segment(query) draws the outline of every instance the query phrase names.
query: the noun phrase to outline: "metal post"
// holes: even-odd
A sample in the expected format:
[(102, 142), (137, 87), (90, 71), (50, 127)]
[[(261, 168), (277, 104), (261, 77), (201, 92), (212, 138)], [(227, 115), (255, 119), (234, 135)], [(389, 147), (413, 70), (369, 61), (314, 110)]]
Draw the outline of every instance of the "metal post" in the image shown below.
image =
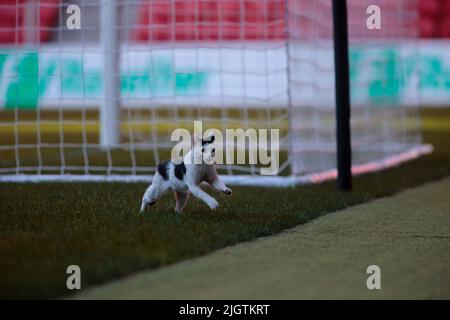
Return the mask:
[(25, 3), (24, 12), (24, 40), (25, 44), (31, 47), (32, 46), (37, 44), (39, 37), (39, 28), (36, 21), (39, 14), (39, 3), (30, 0)]
[(335, 75), (336, 111), (337, 155), (337, 167), (338, 175), (337, 182), (339, 190), (351, 190), (352, 186), (351, 161), (351, 142), (350, 119), (350, 96), (349, 73), (348, 40), (347, 9), (347, 0), (333, 0), (333, 19), (334, 41)]
[(100, 145), (104, 148), (108, 148), (116, 146), (120, 141), (120, 84), (119, 80), (120, 64), (120, 49), (119, 36), (117, 23), (118, 12), (116, 0), (101, 0), (100, 16), (100, 35), (101, 45), (103, 52), (103, 95), (100, 108)]

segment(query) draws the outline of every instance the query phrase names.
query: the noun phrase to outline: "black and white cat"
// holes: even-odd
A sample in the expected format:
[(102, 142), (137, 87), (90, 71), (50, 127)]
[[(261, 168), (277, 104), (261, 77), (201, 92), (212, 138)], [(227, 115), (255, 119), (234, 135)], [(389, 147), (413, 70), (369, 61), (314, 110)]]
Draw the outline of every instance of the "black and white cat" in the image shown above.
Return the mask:
[(169, 190), (173, 190), (176, 198), (176, 204), (175, 211), (181, 214), (190, 194), (205, 202), (212, 210), (216, 209), (219, 205), (217, 201), (210, 195), (200, 188), (200, 184), (203, 182), (210, 184), (213, 188), (229, 195), (232, 195), (232, 190), (225, 185), (218, 177), (214, 163), (215, 152), (214, 137), (213, 135), (204, 140), (194, 137), (199, 147), (195, 147), (187, 153), (182, 162), (177, 164), (170, 160), (159, 163), (152, 184), (148, 187), (143, 196), (140, 211), (141, 214), (150, 206), (154, 204)]

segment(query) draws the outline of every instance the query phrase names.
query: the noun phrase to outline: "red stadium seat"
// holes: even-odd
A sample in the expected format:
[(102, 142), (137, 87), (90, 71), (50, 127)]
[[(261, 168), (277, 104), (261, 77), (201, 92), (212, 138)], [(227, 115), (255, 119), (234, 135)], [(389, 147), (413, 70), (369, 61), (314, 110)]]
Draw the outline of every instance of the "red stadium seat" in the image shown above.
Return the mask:
[[(0, 0), (0, 43), (23, 43), (24, 39), (24, 6), (26, 2), (23, 0)], [(58, 8), (59, 0), (39, 0), (40, 7), (39, 16), (40, 25), (39, 28), (39, 41), (42, 42), (49, 41), (51, 35), (52, 27), (55, 27), (58, 17)]]
[(442, 1), (440, 0), (422, 0), (418, 2), (418, 6), (420, 14), (423, 15), (433, 15), (437, 13), (438, 13), (441, 8)]
[(279, 39), (284, 38), (284, 0), (192, 0), (177, 0), (173, 2), (161, 1), (147, 1), (143, 4), (137, 28), (133, 31), (135, 34), (134, 38), (140, 41), (170, 41), (175, 40), (179, 41), (206, 40), (246, 40)]

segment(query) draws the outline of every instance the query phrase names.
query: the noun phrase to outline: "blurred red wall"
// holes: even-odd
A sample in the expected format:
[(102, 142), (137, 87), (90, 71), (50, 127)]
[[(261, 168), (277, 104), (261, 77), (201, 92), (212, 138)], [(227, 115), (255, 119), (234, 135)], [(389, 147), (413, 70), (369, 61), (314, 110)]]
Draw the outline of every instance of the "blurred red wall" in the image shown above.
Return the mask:
[[(229, 40), (283, 39), (285, 23), (284, 0), (268, 0), (264, 1), (244, 0), (153, 0), (149, 1), (143, 0), (140, 6), (137, 20), (134, 28), (130, 30), (133, 39), (137, 41)], [(419, 18), (419, 37), (424, 38), (450, 38), (450, 0), (418, 0)], [(26, 0), (0, 0), (0, 43), (7, 43), (11, 44), (24, 42), (25, 36), (24, 21)], [(40, 42), (50, 41), (52, 32), (58, 28), (58, 14), (61, 4), (61, 0), (40, 0), (39, 22), (40, 28), (38, 32)], [(366, 2), (359, 0), (349, 0), (350, 34), (357, 35), (365, 32), (360, 30), (361, 19), (365, 14), (364, 6)], [(316, 22), (313, 17), (306, 17), (298, 24), (307, 34), (311, 24)], [(382, 17), (382, 24), (387, 26), (396, 25), (395, 13)], [(396, 0), (385, 1), (377, 0), (383, 6), (396, 7)], [(416, 36), (415, 22), (411, 22), (405, 29), (411, 30), (412, 34)], [(390, 33), (387, 27), (383, 36), (399, 36), (399, 32)], [(406, 11), (403, 7), (392, 10)], [(314, 10), (327, 10), (318, 6)], [(295, 0), (289, 0), (301, 7)], [(330, 28), (326, 28), (325, 33), (329, 33)], [(318, 21), (325, 24), (329, 21)]]

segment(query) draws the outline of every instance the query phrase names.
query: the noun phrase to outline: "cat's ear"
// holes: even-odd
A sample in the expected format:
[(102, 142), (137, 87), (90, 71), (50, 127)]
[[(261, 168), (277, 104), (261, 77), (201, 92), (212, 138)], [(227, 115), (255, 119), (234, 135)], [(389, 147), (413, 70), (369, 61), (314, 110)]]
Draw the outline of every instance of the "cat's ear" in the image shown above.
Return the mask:
[(213, 143), (215, 141), (215, 137), (214, 133), (209, 134), (211, 135), (207, 135), (209, 136), (205, 139), (204, 140), (209, 143)]

